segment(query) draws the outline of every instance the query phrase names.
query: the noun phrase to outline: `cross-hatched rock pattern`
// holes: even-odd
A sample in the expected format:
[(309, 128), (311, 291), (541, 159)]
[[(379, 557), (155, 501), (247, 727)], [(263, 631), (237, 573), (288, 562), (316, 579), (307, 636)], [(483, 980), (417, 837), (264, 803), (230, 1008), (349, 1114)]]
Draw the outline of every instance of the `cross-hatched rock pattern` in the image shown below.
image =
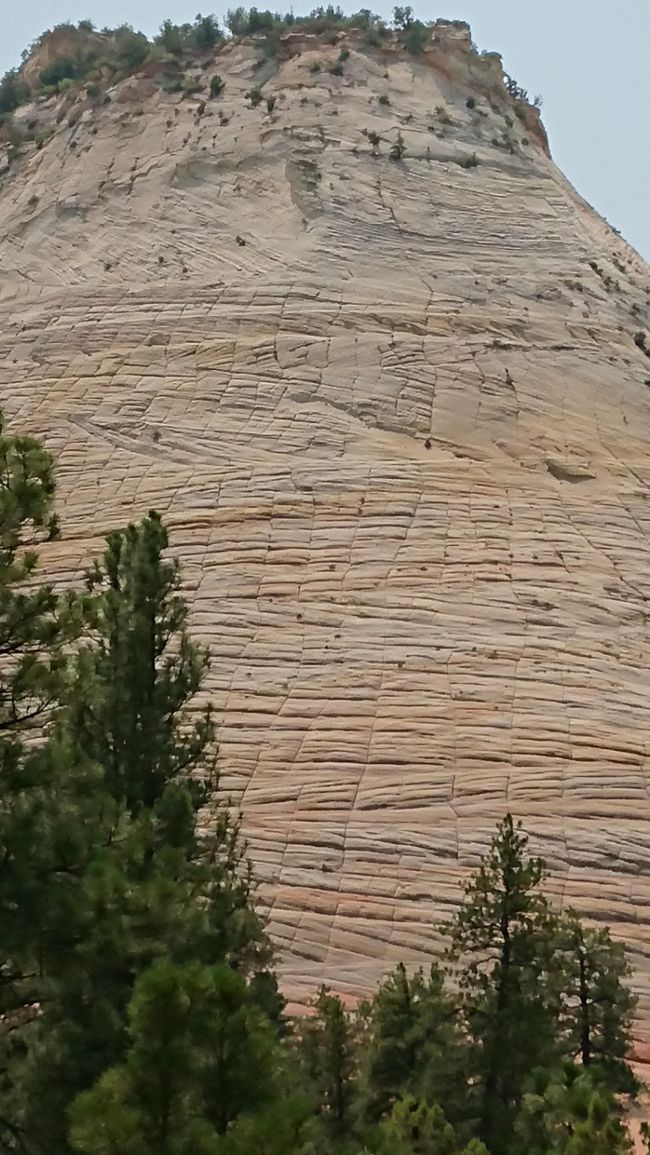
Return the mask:
[[(556, 899), (608, 924), (630, 944), (641, 1001), (640, 1037), (650, 1036), (650, 627), (650, 272), (643, 262), (575, 193), (549, 159), (534, 113), (516, 117), (493, 58), (482, 64), (454, 29), (420, 59), (350, 41), (342, 77), (330, 72), (341, 46), (291, 37), (279, 60), (257, 66), (257, 45), (229, 44), (214, 60), (226, 86), (218, 101), (163, 92), (146, 76), (117, 85), (109, 101), (63, 117), (45, 146), (14, 159), (0, 180), (0, 401), (13, 428), (43, 436), (57, 458), (63, 540), (47, 549), (46, 564), (62, 580), (74, 579), (108, 530), (155, 507), (163, 513), (183, 564), (194, 633), (213, 650), (208, 693), (218, 707), (222, 785), (240, 805), (288, 992), (301, 1003), (323, 979), (351, 998), (369, 989), (395, 961), (419, 962), (440, 943), (439, 923), (448, 917), (498, 818), (509, 810), (525, 821), (534, 849), (546, 856)], [(256, 83), (277, 102), (271, 112), (244, 95)], [(388, 157), (400, 131), (407, 151), (400, 163)]]

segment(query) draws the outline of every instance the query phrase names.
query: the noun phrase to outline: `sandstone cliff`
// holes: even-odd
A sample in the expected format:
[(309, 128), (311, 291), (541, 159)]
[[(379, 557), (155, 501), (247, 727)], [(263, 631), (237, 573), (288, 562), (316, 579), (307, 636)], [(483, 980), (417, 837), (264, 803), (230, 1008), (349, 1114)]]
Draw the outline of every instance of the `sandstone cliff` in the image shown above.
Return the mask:
[[(163, 92), (149, 70), (110, 88), (106, 104), (77, 91), (21, 109), (16, 117), (34, 141), (7, 147), (0, 163), (0, 401), (14, 427), (43, 436), (58, 460), (64, 540), (49, 550), (48, 564), (62, 580), (72, 577), (107, 530), (156, 506), (167, 518), (192, 597), (194, 629), (214, 652), (210, 692), (220, 712), (223, 784), (241, 804), (289, 990), (299, 1002), (324, 978), (350, 996), (369, 988), (396, 959), (417, 960), (439, 941), (436, 930), (506, 808), (522, 818), (551, 867), (557, 898), (609, 923), (631, 944), (645, 1019), (650, 1015), (649, 693), (650, 629), (650, 269), (576, 194), (550, 160), (537, 112), (507, 96), (498, 57), (478, 57), (463, 26), (439, 25), (433, 46), (414, 58), (390, 44), (368, 49), (354, 33), (333, 43), (296, 34), (282, 40), (277, 58), (261, 61), (258, 44), (231, 42), (188, 73), (199, 85), (217, 71), (226, 83), (221, 96)], [(406, 151), (400, 162), (388, 156), (400, 133)]]

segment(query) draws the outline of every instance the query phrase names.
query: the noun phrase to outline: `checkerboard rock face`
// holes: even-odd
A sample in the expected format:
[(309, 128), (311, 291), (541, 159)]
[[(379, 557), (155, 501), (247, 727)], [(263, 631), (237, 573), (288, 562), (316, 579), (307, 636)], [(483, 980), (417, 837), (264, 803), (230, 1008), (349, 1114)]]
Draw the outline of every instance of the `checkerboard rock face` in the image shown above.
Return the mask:
[[(353, 35), (341, 77), (329, 73), (341, 46), (289, 36), (276, 62), (256, 69), (257, 47), (231, 44), (213, 62), (226, 85), (217, 101), (166, 94), (145, 77), (125, 81), (98, 107), (73, 106), (43, 147), (13, 159), (0, 176), (0, 399), (12, 428), (42, 436), (56, 456), (64, 536), (44, 558), (57, 579), (73, 580), (106, 532), (155, 508), (163, 513), (182, 564), (195, 635), (213, 650), (208, 692), (219, 712), (222, 785), (241, 807), (289, 994), (300, 1004), (323, 979), (350, 998), (368, 990), (395, 961), (421, 962), (440, 945), (439, 929), (506, 810), (521, 818), (550, 869), (552, 893), (629, 941), (642, 1003), (641, 1039), (650, 1037), (650, 818), (648, 749), (650, 741), (650, 277), (648, 268), (572, 189), (549, 158), (539, 120), (504, 94), (498, 58), (477, 58), (460, 29), (439, 27), (435, 46), (422, 57), (365, 49)], [(272, 113), (244, 97), (254, 84), (277, 101)], [(388, 156), (399, 131), (407, 152), (398, 164)], [(21, 114), (53, 118), (54, 104)]]

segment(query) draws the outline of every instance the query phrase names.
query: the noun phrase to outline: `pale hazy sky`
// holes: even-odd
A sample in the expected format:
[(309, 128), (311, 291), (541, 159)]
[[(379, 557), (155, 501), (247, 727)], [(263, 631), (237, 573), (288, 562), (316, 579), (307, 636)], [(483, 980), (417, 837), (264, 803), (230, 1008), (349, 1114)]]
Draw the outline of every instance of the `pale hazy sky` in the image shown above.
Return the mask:
[[(555, 160), (583, 196), (599, 210), (650, 261), (650, 134), (647, 126), (650, 94), (650, 0), (446, 0), (438, 7), (413, 2), (415, 12), (424, 21), (439, 17), (468, 20), (479, 48), (501, 52), (506, 69), (531, 93), (544, 96), (543, 114)], [(209, 0), (21, 0), (0, 0), (7, 8), (0, 45), (0, 73), (18, 62), (22, 49), (48, 27), (65, 20), (92, 19), (99, 27), (127, 22), (151, 35), (167, 16), (177, 22), (194, 18), (198, 8), (221, 15), (225, 9), (213, 6)], [(393, 4), (362, 0), (341, 4), (347, 12), (366, 5), (388, 18)], [(278, 3), (257, 0), (258, 8), (289, 9), (290, 0)], [(312, 0), (303, 5), (294, 4), (294, 11), (302, 13), (315, 5)], [(237, 0), (225, 5), (235, 7)]]

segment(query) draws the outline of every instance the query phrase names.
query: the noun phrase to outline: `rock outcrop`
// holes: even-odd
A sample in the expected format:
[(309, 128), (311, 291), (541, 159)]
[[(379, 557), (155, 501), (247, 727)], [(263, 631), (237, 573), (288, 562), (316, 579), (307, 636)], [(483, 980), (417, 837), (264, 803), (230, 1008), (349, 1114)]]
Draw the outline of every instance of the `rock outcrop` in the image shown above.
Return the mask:
[[(398, 959), (417, 960), (440, 942), (437, 930), (506, 809), (521, 817), (550, 867), (557, 899), (609, 924), (630, 943), (642, 1005), (641, 1037), (650, 1038), (650, 693), (650, 270), (572, 189), (550, 160), (537, 111), (507, 96), (498, 57), (479, 58), (461, 27), (439, 26), (435, 45), (416, 58), (389, 46), (370, 50), (352, 35), (333, 44), (304, 37), (262, 65), (256, 43), (229, 43), (197, 77), (223, 76), (222, 96), (162, 92), (149, 75), (123, 80), (106, 103), (71, 94), (22, 111), (18, 120), (43, 124), (40, 147), (14, 146), (0, 176), (0, 400), (14, 428), (43, 436), (57, 458), (64, 540), (48, 549), (47, 564), (61, 580), (72, 579), (108, 530), (155, 507), (166, 517), (192, 600), (193, 629), (214, 653), (209, 691), (220, 716), (222, 784), (241, 805), (289, 991), (301, 1002), (323, 978), (350, 997), (366, 990)], [(406, 152), (398, 163), (388, 156), (400, 133)], [(256, 86), (265, 98), (256, 107), (246, 93)]]

